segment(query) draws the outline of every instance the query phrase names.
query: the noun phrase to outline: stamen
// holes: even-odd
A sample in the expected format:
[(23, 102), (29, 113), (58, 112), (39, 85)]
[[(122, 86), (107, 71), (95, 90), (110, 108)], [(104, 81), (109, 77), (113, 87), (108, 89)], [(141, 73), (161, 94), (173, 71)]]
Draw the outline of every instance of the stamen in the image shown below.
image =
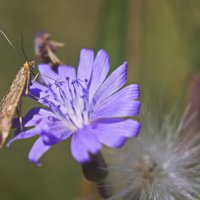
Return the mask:
[(62, 81), (55, 81), (55, 84), (58, 89), (59, 87), (60, 96), (62, 100), (62, 101), (64, 104), (65, 106), (67, 103), (68, 98), (67, 98), (66, 94), (62, 88), (64, 82)]
[(47, 100), (49, 97), (49, 95), (46, 96), (42, 98), (44, 104), (47, 104), (48, 100)]
[(48, 116), (48, 120), (55, 123), (58, 122), (60, 121), (58, 119), (51, 116)]
[(70, 93), (71, 99), (70, 102), (73, 98), (73, 96), (72, 92), (69, 81), (71, 79), (68, 77), (66, 77), (67, 82), (68, 86), (69, 93)]
[(55, 84), (58, 88), (62, 86), (63, 82), (64, 81), (61, 81), (55, 80)]
[(83, 111), (86, 111), (86, 106), (85, 95), (81, 96), (81, 97), (83, 101), (83, 105), (85, 105), (83, 107)]
[[(60, 120), (63, 120), (65, 125), (69, 130), (74, 131), (82, 126), (89, 121), (89, 115), (90, 111), (88, 93), (88, 81), (86, 78), (84, 81), (79, 79), (75, 80), (70, 80), (70, 77), (65, 77), (66, 81), (61, 81), (55, 80), (55, 85), (49, 84), (49, 89), (53, 96), (56, 102), (52, 101), (49, 101), (46, 97), (44, 101), (56, 115), (58, 115)], [(58, 88), (59, 92), (59, 95), (56, 94), (58, 93), (54, 90)], [(64, 87), (64, 86), (68, 89), (66, 91)], [(53, 121), (53, 118), (48, 119)], [(63, 83), (67, 83), (65, 84), (63, 85)]]
[(88, 81), (89, 83), (88, 79), (83, 80), (85, 81), (86, 85), (87, 87), (88, 85)]
[(74, 125), (74, 128), (75, 126), (78, 130), (78, 128), (74, 122), (70, 117), (67, 113), (67, 117), (68, 116), (70, 122)]
[(55, 100), (59, 102), (60, 102), (59, 99), (58, 99), (56, 94), (52, 88), (52, 84), (48, 84), (49, 89), (51, 93), (52, 93)]
[[(80, 86), (82, 89), (83, 93), (86, 93), (87, 89), (87, 83), (85, 81), (81, 81), (86, 83), (86, 88), (78, 81), (80, 81), (79, 78), (76, 82), (78, 86)], [(86, 80), (87, 80), (87, 79), (86, 78)]]
[(52, 102), (47, 100), (46, 102), (51, 109), (54, 113), (57, 113), (59, 114), (61, 113), (58, 113), (58, 107), (57, 109), (57, 105), (56, 107)]
[(66, 102), (67, 98), (67, 97), (65, 93), (62, 88), (59, 88), (60, 95), (62, 100), (64, 103), (64, 104), (68, 103)]
[(76, 98), (77, 97), (77, 93), (75, 85), (76, 81), (74, 79), (71, 83), (73, 86), (75, 97)]
[(83, 120), (84, 122), (85, 120), (84, 119), (84, 115), (82, 111), (81, 116)]

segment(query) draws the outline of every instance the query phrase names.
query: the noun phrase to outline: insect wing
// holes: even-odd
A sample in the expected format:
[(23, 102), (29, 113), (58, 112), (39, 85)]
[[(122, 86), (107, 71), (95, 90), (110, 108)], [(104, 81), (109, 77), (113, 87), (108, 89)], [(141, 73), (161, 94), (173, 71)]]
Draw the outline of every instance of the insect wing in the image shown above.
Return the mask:
[(12, 83), (10, 88), (7, 94), (2, 100), (0, 104), (0, 147), (2, 147), (9, 133), (12, 126), (12, 120), (16, 109), (19, 103), (22, 96), (22, 94), (27, 82), (29, 79), (30, 71), (33, 65), (33, 62), (28, 63), (26, 62), (23, 67), (19, 70), (13, 82)]

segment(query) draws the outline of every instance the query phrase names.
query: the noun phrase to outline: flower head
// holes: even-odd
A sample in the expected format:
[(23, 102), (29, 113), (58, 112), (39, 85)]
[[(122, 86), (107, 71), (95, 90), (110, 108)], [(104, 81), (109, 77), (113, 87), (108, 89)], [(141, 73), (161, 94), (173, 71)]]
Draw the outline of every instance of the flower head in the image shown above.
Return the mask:
[(191, 118), (184, 122), (181, 120), (179, 128), (177, 128), (173, 117), (168, 115), (165, 117), (161, 123), (155, 119), (155, 113), (148, 115), (146, 112), (142, 121), (143, 127), (143, 131), (138, 138), (126, 145), (125, 149), (115, 156), (112, 153), (112, 157), (116, 161), (111, 161), (109, 168), (112, 175), (110, 177), (110, 184), (113, 186), (114, 194), (112, 199), (116, 199), (131, 200), (135, 199), (140, 200), (198, 200), (200, 195), (199, 189), (200, 179), (199, 180), (200, 170), (200, 137), (198, 132), (191, 134), (187, 132), (186, 127), (191, 120)]
[(139, 97), (139, 90), (138, 85), (134, 84), (125, 87), (121, 89), (127, 81), (127, 63), (125, 62), (119, 67), (106, 79), (110, 67), (109, 56), (104, 50), (100, 50), (94, 59), (94, 54), (92, 50), (83, 49), (80, 54), (80, 59), (77, 74), (74, 67), (68, 66), (60, 66), (57, 73), (53, 72), (50, 66), (42, 64), (38, 66), (40, 73), (45, 85), (35, 81), (30, 87), (30, 91), (37, 101), (44, 105), (44, 108), (35, 108), (31, 109), (23, 120), (25, 127), (32, 127), (21, 133), (11, 140), (10, 142), (20, 139), (27, 138), (38, 135), (39, 137), (34, 144), (29, 154), (29, 159), (38, 164), (40, 157), (54, 145), (71, 137), (71, 151), (74, 158), (81, 163), (90, 161), (90, 154), (95, 154), (99, 152), (103, 144), (110, 147), (121, 147), (129, 137), (134, 137), (138, 135), (140, 128), (140, 123), (132, 119), (128, 119), (123, 117), (131, 117), (139, 114), (140, 102), (135, 100)]

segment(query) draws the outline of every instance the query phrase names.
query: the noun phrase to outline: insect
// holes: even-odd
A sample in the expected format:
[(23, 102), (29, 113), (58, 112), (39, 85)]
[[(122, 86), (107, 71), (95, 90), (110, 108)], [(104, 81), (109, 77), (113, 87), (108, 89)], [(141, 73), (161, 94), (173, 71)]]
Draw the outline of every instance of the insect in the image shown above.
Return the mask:
[(50, 65), (54, 68), (56, 69), (57, 66), (61, 63), (59, 59), (55, 54), (56, 51), (58, 47), (63, 47), (64, 45), (63, 43), (54, 41), (52, 40), (50, 35), (48, 32), (44, 31), (45, 32), (40, 32), (36, 33), (35, 38), (35, 43), (34, 47), (35, 49), (35, 53), (40, 59), (42, 63), (45, 63)]
[[(35, 62), (33, 61), (29, 62), (25, 62), (23, 66), (21, 68), (16, 75), (15, 79), (14, 79), (6, 96), (1, 100), (0, 105), (0, 147), (2, 147), (5, 142), (6, 138), (7, 138), (9, 133), (12, 126), (12, 120), (16, 109), (20, 109), (20, 103), (23, 93), (28, 94), (29, 90), (28, 92), (30, 82), (31, 70), (33, 69)], [(20, 122), (20, 125), (22, 125), (22, 120), (23, 119), (19, 118)]]

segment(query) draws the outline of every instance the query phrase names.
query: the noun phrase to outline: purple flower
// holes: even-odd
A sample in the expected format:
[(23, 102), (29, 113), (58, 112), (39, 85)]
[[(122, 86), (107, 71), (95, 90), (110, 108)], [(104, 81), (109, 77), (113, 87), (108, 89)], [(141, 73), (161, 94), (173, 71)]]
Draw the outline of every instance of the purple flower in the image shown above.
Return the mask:
[(8, 144), (18, 139), (24, 139), (35, 136), (39, 136), (29, 153), (29, 158), (33, 163), (38, 163), (41, 156), (49, 150), (53, 145), (58, 143), (71, 137), (71, 151), (74, 158), (80, 163), (84, 163), (90, 161), (90, 154), (97, 154), (100, 150), (103, 144), (107, 146), (116, 148), (120, 147), (126, 142), (127, 138), (131, 138), (138, 135), (140, 128), (140, 123), (132, 119), (128, 119), (123, 117), (131, 117), (137, 115), (140, 109), (140, 102), (135, 100), (139, 97), (139, 85), (133, 84), (122, 88), (127, 81), (127, 63), (125, 62), (120, 66), (106, 79), (110, 67), (109, 56), (104, 50), (100, 50), (94, 59), (94, 52), (87, 49), (82, 49), (80, 55), (80, 59), (77, 74), (73, 66), (59, 66), (57, 75), (48, 65), (42, 64), (38, 66), (42, 78), (46, 85), (36, 82), (31, 85), (30, 91), (37, 101), (44, 105), (46, 108), (34, 108), (29, 111), (23, 121), (25, 128), (31, 127), (13, 138)]

